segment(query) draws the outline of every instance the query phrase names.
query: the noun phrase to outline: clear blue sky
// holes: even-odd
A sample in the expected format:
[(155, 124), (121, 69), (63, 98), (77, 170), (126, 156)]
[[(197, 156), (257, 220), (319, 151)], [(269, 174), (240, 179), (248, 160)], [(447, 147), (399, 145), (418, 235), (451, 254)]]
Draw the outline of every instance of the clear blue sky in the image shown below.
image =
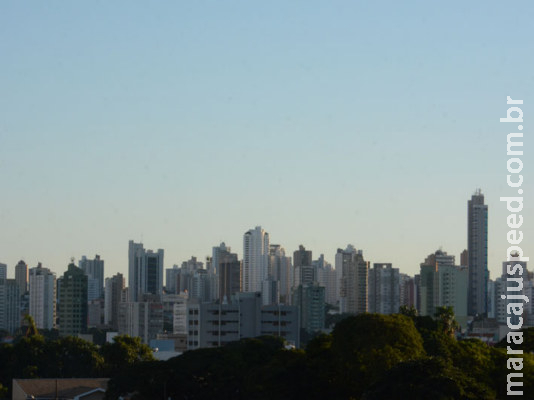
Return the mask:
[(532, 138), (534, 66), (533, 4), (529, 1), (500, 2), (354, 1), (252, 2), (248, 1), (116, 2), (2, 1), (0, 9), (0, 262), (8, 263), (10, 276), (19, 258), (34, 267), (38, 262), (62, 274), (72, 256), (101, 254), (106, 263), (106, 275), (127, 271), (127, 240), (143, 240), (147, 248), (164, 248), (166, 268), (194, 256), (203, 258), (222, 240), (242, 255), (242, 234), (258, 224), (270, 232), (272, 243), (282, 244), (291, 254), (301, 243), (333, 263), (336, 249), (352, 242), (372, 262), (391, 262), (403, 272), (415, 274), (424, 258), (439, 247), (457, 256), (467, 245), (467, 199), (480, 186), (489, 205), (490, 269), (495, 279), (506, 251), (506, 209), (498, 197), (515, 195), (506, 185), (506, 134), (515, 129), (498, 121), (506, 115), (506, 95), (524, 100), (525, 252), (534, 257)]

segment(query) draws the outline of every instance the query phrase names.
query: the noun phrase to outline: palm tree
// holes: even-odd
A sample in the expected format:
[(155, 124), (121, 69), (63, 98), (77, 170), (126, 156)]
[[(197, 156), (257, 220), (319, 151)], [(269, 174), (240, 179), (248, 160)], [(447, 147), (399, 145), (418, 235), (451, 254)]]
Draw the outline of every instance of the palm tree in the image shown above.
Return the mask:
[(38, 336), (40, 335), (34, 320), (32, 316), (28, 314), (27, 313), (24, 317), (24, 321), (27, 322), (28, 326), (25, 336), (28, 337), (34, 336)]

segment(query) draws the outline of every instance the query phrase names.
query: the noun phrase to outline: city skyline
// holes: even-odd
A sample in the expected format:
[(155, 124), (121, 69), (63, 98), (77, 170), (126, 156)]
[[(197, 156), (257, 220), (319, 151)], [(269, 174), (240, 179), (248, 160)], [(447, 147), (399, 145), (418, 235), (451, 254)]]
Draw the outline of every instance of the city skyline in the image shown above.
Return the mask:
[[(32, 268), (39, 262), (59, 275), (73, 257), (100, 255), (106, 262), (106, 276), (128, 272), (127, 241), (165, 250), (166, 268), (195, 256), (202, 259), (223, 241), (242, 257), (242, 234), (258, 224), (271, 234), (271, 243), (284, 245), (290, 255), (301, 244), (333, 263), (336, 251), (350, 243), (363, 250), (370, 263), (389, 263), (412, 276), (425, 256), (440, 247), (457, 256), (466, 248), (466, 200), (480, 187), (489, 209), (488, 267), (492, 278), (498, 277), (507, 246), (506, 206), (498, 197), (516, 195), (506, 184), (506, 135), (512, 128), (498, 122), (506, 113), (506, 96), (524, 100), (525, 127), (524, 148), (531, 146), (528, 118), (532, 113), (531, 53), (531, 2), (468, 4), (459, 1), (440, 5), (390, 2), (369, 4), (306, 2), (304, 6), (282, 2), (256, 5), (231, 2), (223, 4), (161, 4), (149, 6), (139, 2), (92, 5), (4, 2), (0, 6), (0, 89), (7, 95), (0, 98), (0, 261), (12, 269), (21, 258)], [(534, 212), (528, 204), (524, 211), (524, 255), (533, 254)], [(534, 175), (534, 165), (525, 161), (525, 202), (529, 202), (529, 176)]]
[[(373, 258), (368, 257), (371, 263), (388, 263), (392, 264), (402, 272), (413, 276), (419, 272), (420, 265), (428, 254), (433, 252), (438, 249), (442, 249), (446, 250), (453, 255), (457, 257), (460, 262), (460, 254), (469, 247), (467, 242), (465, 247), (457, 252), (453, 252), (447, 247), (440, 245), (433, 248), (429, 248), (427, 252), (415, 256), (415, 258), (419, 257), (412, 269), (400, 267), (395, 260), (387, 259), (383, 257)], [(313, 259), (318, 259), (320, 254), (325, 254), (325, 260), (334, 266), (335, 262), (335, 255), (338, 249), (342, 249), (347, 245), (355, 245), (357, 250), (361, 250), (368, 254), (367, 250), (358, 246), (348, 241), (347, 244), (338, 246), (333, 253), (332, 257), (326, 256), (329, 252), (322, 252), (318, 251), (314, 248), (307, 248), (315, 254)], [(204, 255), (197, 255), (193, 254), (183, 258), (185, 259), (168, 261), (163, 264), (163, 269), (171, 268), (175, 265), (179, 265), (191, 257), (196, 257), (201, 261), (205, 261), (206, 257), (211, 257), (210, 251), (206, 250)], [(127, 277), (130, 275), (128, 272), (130, 268), (128, 258), (129, 249), (126, 252), (126, 269), (113, 269), (109, 272), (107, 272), (110, 264), (106, 263), (106, 269), (105, 276), (110, 277), (117, 273), (121, 273)], [(497, 266), (492, 267), (489, 263), (490, 278), (494, 279), (500, 276), (500, 270), (502, 261), (502, 257)], [(48, 268), (59, 276), (68, 268), (65, 266), (58, 266), (57, 269), (51, 266), (48, 266), (39, 260), (35, 265), (35, 268), (40, 262), (43, 266)], [(12, 268), (7, 262), (7, 278), (15, 278), (15, 264)], [(301, 243), (293, 249), (282, 243), (275, 242), (285, 248), (290, 254), (299, 250)], [(243, 247), (236, 246), (236, 253), (241, 261), (243, 258)], [(257, 225), (256, 228), (252, 228), (243, 233), (245, 236), (247, 232), (251, 232), (259, 227), (266, 231), (267, 235), (271, 231), (266, 229), (264, 225)], [(81, 257), (82, 259), (91, 253), (85, 253), (82, 255), (73, 255), (68, 257), (70, 261), (74, 257)], [(29, 269), (34, 267), (25, 259), (21, 259), (16, 262), (23, 261), (27, 263)], [(473, 194), (473, 197), (480, 193), (478, 188)], [(466, 218), (464, 230), (468, 223), (468, 215)], [(142, 241), (139, 241), (139, 245), (143, 246), (146, 244)], [(129, 239), (127, 243), (132, 243), (136, 240)], [(214, 244), (210, 247), (218, 246), (220, 244)], [(95, 251), (96, 257), (100, 257), (97, 253)], [(107, 261), (103, 255), (102, 260)], [(292, 258), (292, 265), (294, 265), (294, 261)], [(168, 249), (161, 249), (166, 252)], [(482, 198), (484, 198), (484, 193), (482, 193)], [(219, 243), (225, 242), (223, 239)], [(528, 256), (528, 251), (524, 252)], [(243, 242), (243, 234), (241, 240)], [(153, 246), (154, 248), (160, 246)]]

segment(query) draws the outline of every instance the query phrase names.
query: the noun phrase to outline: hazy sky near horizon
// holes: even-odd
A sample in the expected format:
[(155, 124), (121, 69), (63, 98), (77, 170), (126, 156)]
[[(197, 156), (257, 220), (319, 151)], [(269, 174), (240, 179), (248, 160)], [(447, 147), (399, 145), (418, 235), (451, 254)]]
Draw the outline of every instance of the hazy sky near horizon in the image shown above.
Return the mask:
[(336, 249), (353, 243), (370, 262), (391, 262), (403, 272), (415, 274), (425, 257), (439, 248), (457, 256), (467, 245), (467, 199), (480, 187), (489, 206), (489, 267), (494, 279), (506, 254), (506, 207), (498, 198), (517, 194), (506, 185), (506, 133), (514, 132), (517, 124), (498, 123), (506, 115), (508, 95), (524, 101), (524, 254), (534, 257), (534, 217), (531, 192), (534, 169), (531, 163), (534, 68), (532, 2), (393, 1), (367, 2), (337, 1), (255, 2), (245, 1), (117, 2), (2, 1), (0, 9), (0, 262), (8, 264), (9, 277), (20, 258), (33, 267), (39, 262), (62, 275), (71, 257), (102, 255), (108, 275), (127, 272), (127, 240), (143, 241), (147, 249), (165, 248), (165, 268), (194, 256), (203, 258), (223, 240), (242, 256), (243, 232), (259, 224), (270, 233), (272, 243), (282, 244), (290, 254), (302, 244), (333, 263)]

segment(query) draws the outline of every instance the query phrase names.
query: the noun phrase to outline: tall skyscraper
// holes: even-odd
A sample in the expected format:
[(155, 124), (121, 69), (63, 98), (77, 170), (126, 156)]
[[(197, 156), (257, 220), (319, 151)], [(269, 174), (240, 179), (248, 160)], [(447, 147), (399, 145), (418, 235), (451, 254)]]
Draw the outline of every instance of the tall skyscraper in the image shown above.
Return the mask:
[(292, 305), (297, 306), (300, 312), (300, 327), (310, 334), (316, 332), (320, 331), (324, 328), (325, 322), (325, 287), (320, 286), (316, 283), (301, 285), (293, 289), (292, 298)]
[(130, 301), (139, 301), (143, 294), (147, 294), (162, 295), (163, 291), (163, 272), (164, 250), (160, 249), (156, 252), (144, 249), (143, 244), (134, 242), (130, 239), (129, 244), (129, 274), (128, 278)]
[(243, 249), (243, 255), (242, 276), (243, 292), (262, 292), (262, 282), (267, 279), (268, 271), (269, 239), (269, 234), (262, 229), (260, 225), (255, 228), (248, 231), (244, 234)]
[(313, 267), (312, 255), (312, 251), (306, 250), (303, 245), (299, 245), (299, 250), (294, 252), (293, 263), (294, 267), (293, 274), (293, 286), (296, 287), (302, 284), (302, 285), (311, 284), (317, 281), (317, 268)]
[(364, 260), (362, 250), (357, 251), (351, 244), (344, 250), (338, 248), (335, 261), (337, 271), (341, 272), (340, 293), (340, 311), (353, 314), (364, 313), (368, 311), (368, 280), (369, 262)]
[(28, 267), (26, 263), (22, 260), (20, 260), (15, 267), (15, 279), (19, 287), (19, 291), (21, 295), (22, 295), (28, 291)]
[(119, 322), (119, 304), (121, 300), (122, 293), (125, 287), (124, 276), (119, 273), (110, 278), (106, 278), (105, 295), (105, 299), (104, 320), (105, 324), (111, 326), (113, 330), (117, 331)]
[(80, 333), (84, 333), (87, 329), (88, 315), (88, 303), (87, 299), (88, 279), (84, 272), (72, 263), (68, 265), (68, 270), (64, 273), (61, 286), (59, 300), (60, 306), (59, 313), (59, 330), (61, 336), (76, 335)]
[(299, 250), (294, 251), (293, 259), (293, 263), (294, 267), (308, 266), (312, 266), (312, 251), (308, 250), (307, 251), (303, 245), (299, 245)]
[(468, 253), (467, 249), (465, 249), (461, 252), (460, 257), (460, 266), (463, 266), (467, 267), (469, 263), (468, 254)]
[(104, 295), (103, 288), (104, 290), (104, 260), (101, 260), (99, 255), (96, 255), (94, 259), (90, 260), (86, 256), (82, 256), (82, 258), (79, 262), (79, 266), (88, 278), (88, 302), (97, 298), (102, 298)]
[(416, 301), (417, 297), (417, 286), (415, 285), (415, 281), (414, 277), (412, 277), (406, 274), (400, 273), (399, 275), (400, 289), (399, 294), (400, 292), (400, 306), (414, 307), (417, 308), (417, 303)]
[(440, 304), (439, 279), (439, 269), (446, 266), (454, 267), (455, 262), (455, 258), (440, 249), (427, 256), (424, 262), (420, 264), (420, 279), (419, 286), (420, 292), (419, 294), (420, 298), (419, 311), (422, 316), (434, 316), (436, 309)]
[(238, 258), (237, 254), (231, 253), (229, 251), (219, 252), (217, 259), (219, 264), (214, 267), (218, 270), (219, 288), (218, 292), (221, 303), (226, 303), (230, 301), (231, 296), (241, 291), (241, 263)]
[(489, 274), (488, 269), (488, 207), (484, 203), (484, 197), (479, 188), (468, 202), (468, 272), (469, 276), (468, 289), (468, 312), (469, 316), (482, 315), (487, 315), (487, 295)]
[(0, 263), (0, 279), (7, 279), (7, 265), (2, 263)]
[(43, 268), (41, 263), (38, 263), (38, 266), (29, 270), (29, 313), (33, 318), (38, 329), (53, 329), (56, 324), (56, 275), (46, 268)]
[(19, 287), (14, 279), (10, 279), (0, 278), (0, 329), (5, 330), (11, 334), (13, 334), (20, 326), (20, 316), (21, 298), (19, 290)]
[(276, 244), (270, 244), (269, 249), (269, 270), (268, 275), (271, 276), (274, 281), (278, 281), (280, 293), (279, 294), (281, 302), (286, 304), (290, 302), (292, 283), (293, 279), (291, 257), (287, 257), (283, 246)]
[(369, 308), (369, 313), (391, 314), (398, 313), (400, 306), (400, 292), (399, 269), (393, 268), (391, 263), (374, 263), (373, 268), (369, 270), (369, 288), (368, 292)]
[(464, 327), (467, 320), (467, 284), (468, 280), (466, 267), (455, 266), (455, 257), (439, 249), (434, 253), (429, 255), (420, 266), (420, 307), (419, 311), (422, 316), (434, 316), (437, 307), (444, 306), (449, 306), (453, 308), (457, 321)]
[(228, 245), (227, 247), (223, 241), (219, 246), (216, 246), (212, 247), (211, 267), (209, 268), (213, 273), (218, 274), (218, 269), (219, 267), (221, 254), (226, 254), (231, 252), (231, 249)]

